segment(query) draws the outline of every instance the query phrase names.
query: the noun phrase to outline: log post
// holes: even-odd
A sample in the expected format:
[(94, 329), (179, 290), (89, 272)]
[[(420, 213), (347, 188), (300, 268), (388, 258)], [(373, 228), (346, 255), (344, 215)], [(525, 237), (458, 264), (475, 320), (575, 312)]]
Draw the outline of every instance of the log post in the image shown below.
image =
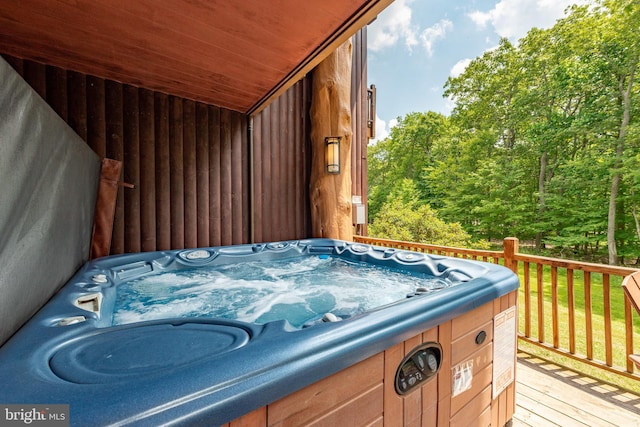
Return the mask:
[[(310, 111), (311, 123), (311, 144), (312, 158), (310, 182), (310, 194), (312, 229), (313, 237), (324, 237), (351, 241), (353, 237), (353, 229), (351, 209), (351, 144), (352, 140), (350, 99), (351, 85), (352, 44), (348, 40), (314, 69), (311, 107)], [(330, 174), (326, 173), (325, 154), (325, 137), (338, 136), (342, 137), (340, 144), (340, 174)]]

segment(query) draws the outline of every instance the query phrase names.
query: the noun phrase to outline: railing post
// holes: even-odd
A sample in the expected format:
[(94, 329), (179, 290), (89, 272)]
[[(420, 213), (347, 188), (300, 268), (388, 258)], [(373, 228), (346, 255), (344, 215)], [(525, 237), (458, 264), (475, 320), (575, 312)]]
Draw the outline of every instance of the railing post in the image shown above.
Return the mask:
[(508, 237), (503, 240), (504, 252), (505, 266), (511, 269), (514, 273), (518, 274), (518, 268), (517, 261), (515, 257), (519, 250), (519, 240), (514, 237)]

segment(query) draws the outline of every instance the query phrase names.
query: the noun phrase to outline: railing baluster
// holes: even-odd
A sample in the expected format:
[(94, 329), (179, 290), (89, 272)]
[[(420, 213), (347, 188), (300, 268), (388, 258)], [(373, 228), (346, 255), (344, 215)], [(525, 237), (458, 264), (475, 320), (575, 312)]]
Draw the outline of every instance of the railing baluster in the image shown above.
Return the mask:
[(543, 268), (542, 264), (536, 264), (537, 280), (537, 291), (538, 319), (538, 341), (543, 344), (545, 340), (544, 319), (544, 293)]
[(605, 338), (605, 342), (606, 362), (607, 366), (613, 366), (612, 345), (612, 337), (611, 310), (611, 304), (610, 281), (610, 274), (603, 274), (603, 296), (604, 300)]
[(591, 282), (591, 272), (584, 272), (584, 283), (585, 305), (585, 316), (586, 338), (586, 351), (588, 360), (593, 360), (593, 335), (592, 312)]
[(574, 288), (574, 269), (567, 269), (567, 285), (568, 301), (569, 331), (569, 350), (571, 354), (576, 354), (575, 329), (575, 311)]
[(530, 283), (530, 263), (526, 260), (523, 265), (524, 273), (524, 296), (525, 300), (524, 304), (525, 318), (525, 336), (530, 338), (531, 334), (531, 306)]
[(556, 266), (551, 266), (551, 279), (552, 301), (552, 318), (553, 348), (559, 348), (559, 323), (558, 300), (558, 272)]

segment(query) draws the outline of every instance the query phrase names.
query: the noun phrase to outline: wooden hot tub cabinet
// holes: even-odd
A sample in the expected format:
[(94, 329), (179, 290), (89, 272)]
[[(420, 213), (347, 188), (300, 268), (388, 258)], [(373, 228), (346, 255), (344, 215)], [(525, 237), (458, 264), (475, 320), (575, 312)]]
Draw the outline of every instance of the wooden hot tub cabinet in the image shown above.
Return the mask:
[[(515, 409), (515, 380), (494, 399), (492, 395), (493, 373), (494, 320), (497, 315), (517, 306), (517, 290), (455, 318), (441, 324), (337, 373), (228, 423), (223, 427), (348, 426), (425, 426), (483, 426), (502, 427), (510, 421)], [(442, 363), (438, 374), (421, 387), (404, 396), (399, 396), (394, 389), (394, 378), (397, 368), (404, 356), (417, 346), (429, 342), (439, 342), (443, 349)], [(453, 387), (454, 367), (472, 362), (472, 380), (469, 388), (454, 396)], [(476, 338), (480, 335), (485, 337), (483, 341)], [(512, 364), (515, 369), (515, 356)]]

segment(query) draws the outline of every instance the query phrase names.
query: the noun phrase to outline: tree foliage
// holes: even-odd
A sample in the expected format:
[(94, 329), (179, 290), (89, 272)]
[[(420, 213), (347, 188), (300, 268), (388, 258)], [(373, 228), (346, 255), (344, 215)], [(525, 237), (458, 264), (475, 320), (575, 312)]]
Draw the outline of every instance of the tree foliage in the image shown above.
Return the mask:
[(636, 70), (640, 59), (640, 2), (629, 0), (599, 0), (587, 5), (573, 7), (552, 28), (532, 30), (515, 44), (504, 38), (494, 49), (473, 60), (461, 75), (448, 79), (444, 94), (454, 100), (455, 108), (449, 117), (431, 112), (410, 114), (400, 119), (389, 138), (370, 148), (370, 215), (373, 219), (395, 203), (404, 180), (410, 179), (416, 190), (414, 208), (429, 205), (447, 223), (459, 223), (473, 238), (500, 239), (509, 235), (536, 242), (539, 248), (550, 245), (586, 254), (606, 252), (610, 263), (617, 263), (619, 257), (640, 258), (640, 94)]
[(458, 247), (471, 247), (482, 248), (487, 246), (486, 242), (472, 242), (471, 236), (467, 233), (459, 223), (447, 223), (438, 217), (438, 213), (427, 204), (421, 204), (417, 189), (412, 181), (404, 178), (397, 194), (383, 205), (370, 228), (370, 233), (378, 237), (404, 241), (425, 242), (438, 245)]

